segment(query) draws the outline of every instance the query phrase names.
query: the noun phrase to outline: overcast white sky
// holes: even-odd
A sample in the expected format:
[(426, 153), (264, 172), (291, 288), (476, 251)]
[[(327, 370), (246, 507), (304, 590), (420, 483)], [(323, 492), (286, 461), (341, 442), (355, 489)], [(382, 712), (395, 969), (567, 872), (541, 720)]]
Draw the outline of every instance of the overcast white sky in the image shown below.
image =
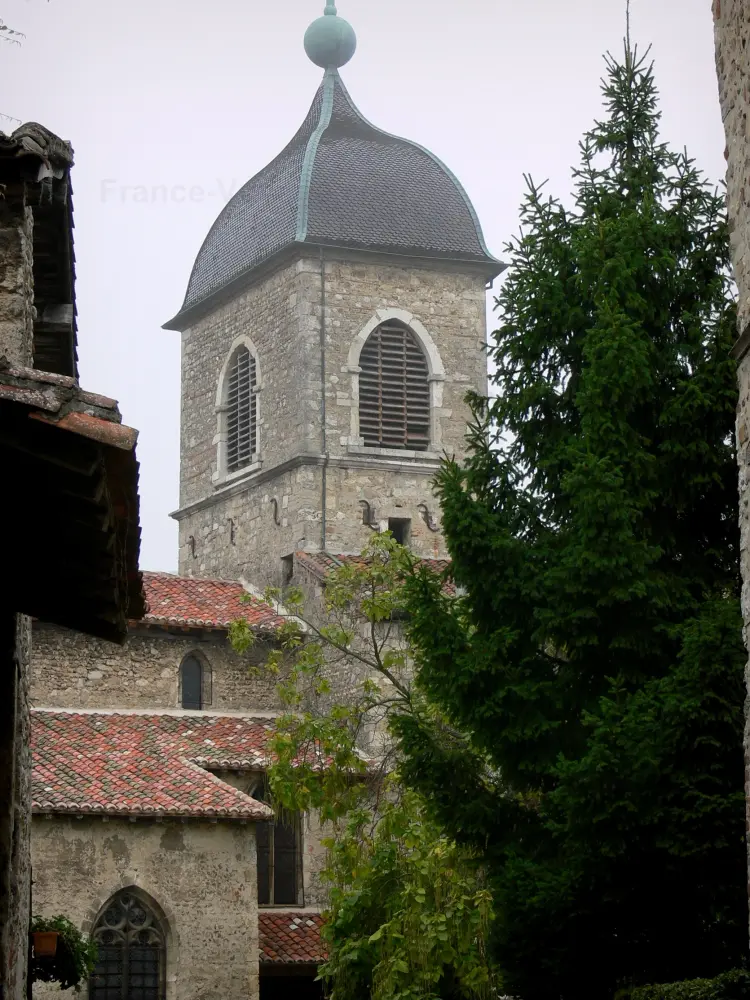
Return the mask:
[[(18, 119), (38, 121), (73, 143), (80, 368), (83, 387), (118, 397), (125, 422), (139, 429), (143, 539), (142, 568), (176, 570), (178, 532), (168, 513), (177, 507), (179, 452), (179, 335), (159, 329), (181, 304), (192, 263), (206, 233), (228, 196), (276, 155), (299, 127), (323, 73), (306, 59), (301, 42), (308, 23), (322, 12), (325, 0), (136, 0), (116, 5), (107, 0), (0, 0), (0, 18), (27, 35), (21, 46), (0, 45), (0, 110)], [(341, 74), (363, 114), (381, 128), (416, 140), (440, 156), (461, 180), (478, 212), (489, 247), (497, 256), (516, 227), (525, 171), (538, 180), (549, 178), (549, 191), (567, 195), (579, 137), (599, 113), (603, 51), (621, 51), (626, 0), (341, 0), (338, 11), (355, 26), (359, 50)], [(712, 181), (724, 175), (724, 141), (717, 99), (710, 0), (632, 0), (632, 35), (642, 44), (652, 43), (666, 140), (689, 151)], [(11, 131), (15, 122), (0, 121), (1, 130)]]

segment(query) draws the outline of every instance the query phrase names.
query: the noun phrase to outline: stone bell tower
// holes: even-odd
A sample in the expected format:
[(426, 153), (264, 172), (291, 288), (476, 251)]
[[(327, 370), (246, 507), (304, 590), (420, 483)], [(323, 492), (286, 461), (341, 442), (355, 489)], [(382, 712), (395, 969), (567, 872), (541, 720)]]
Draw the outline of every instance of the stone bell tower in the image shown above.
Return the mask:
[(460, 183), (436, 157), (416, 143), (384, 133), (361, 116), (337, 72), (354, 54), (357, 39), (330, 3), (305, 34), (305, 49), (325, 74), (305, 120), (286, 148), (232, 198), (215, 222), (197, 256), (182, 309), (165, 327), (182, 333), (181, 487), (180, 492), (180, 573), (247, 580), (258, 586), (279, 585), (294, 551), (359, 552), (373, 530), (388, 530), (427, 558), (446, 554), (431, 483), (443, 453), (462, 455), (468, 414), (464, 398), (468, 389), (486, 390), (486, 285), (504, 266), (487, 251), (476, 214)]

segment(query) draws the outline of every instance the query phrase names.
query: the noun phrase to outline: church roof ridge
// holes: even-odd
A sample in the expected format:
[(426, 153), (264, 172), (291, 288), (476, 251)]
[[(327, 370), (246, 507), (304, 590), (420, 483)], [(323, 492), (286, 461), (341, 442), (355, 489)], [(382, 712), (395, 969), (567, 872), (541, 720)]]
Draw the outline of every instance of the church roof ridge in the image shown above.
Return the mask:
[(135, 716), (152, 717), (164, 717), (186, 719), (227, 720), (236, 719), (255, 722), (265, 725), (284, 714), (281, 710), (271, 711), (262, 710), (243, 711), (228, 709), (206, 709), (198, 710), (178, 708), (120, 707), (109, 708), (95, 707), (64, 707), (39, 705), (31, 708), (31, 712), (40, 715), (91, 715), (131, 717)]

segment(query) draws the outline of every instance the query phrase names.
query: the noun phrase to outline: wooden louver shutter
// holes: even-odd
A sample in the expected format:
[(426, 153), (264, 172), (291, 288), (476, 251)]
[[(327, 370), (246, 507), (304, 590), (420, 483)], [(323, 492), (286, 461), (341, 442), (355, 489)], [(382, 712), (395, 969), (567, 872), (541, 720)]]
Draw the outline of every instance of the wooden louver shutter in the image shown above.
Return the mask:
[(230, 473), (251, 463), (253, 454), (257, 451), (256, 442), (256, 397), (254, 391), (256, 379), (256, 360), (245, 347), (239, 347), (230, 363), (227, 399), (227, 468)]
[(366, 341), (360, 356), (359, 403), (360, 433), (366, 446), (426, 451), (429, 445), (430, 397), (427, 362), (421, 348), (413, 334), (406, 327), (393, 323), (386, 323), (377, 328)]
[(202, 702), (202, 676), (203, 672), (201, 663), (195, 656), (189, 655), (181, 663), (181, 701), (183, 709), (199, 710), (203, 707)]

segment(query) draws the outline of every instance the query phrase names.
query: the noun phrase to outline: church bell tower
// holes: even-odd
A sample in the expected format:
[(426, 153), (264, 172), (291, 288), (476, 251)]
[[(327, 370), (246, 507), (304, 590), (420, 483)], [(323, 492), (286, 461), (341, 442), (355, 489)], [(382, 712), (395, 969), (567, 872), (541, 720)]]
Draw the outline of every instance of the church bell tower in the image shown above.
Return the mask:
[(360, 552), (373, 530), (389, 530), (425, 558), (446, 555), (432, 484), (443, 453), (461, 456), (469, 413), (464, 398), (469, 389), (486, 392), (486, 285), (504, 266), (488, 252), (476, 214), (460, 183), (444, 164), (423, 147), (375, 128), (358, 110), (338, 73), (356, 49), (355, 33), (330, 2), (305, 34), (305, 50), (325, 73), (304, 122), (284, 150), (240, 189), (219, 215), (197, 255), (181, 310), (165, 327), (182, 334), (181, 444), (179, 573), (247, 581), (257, 586), (279, 585), (295, 551)]

